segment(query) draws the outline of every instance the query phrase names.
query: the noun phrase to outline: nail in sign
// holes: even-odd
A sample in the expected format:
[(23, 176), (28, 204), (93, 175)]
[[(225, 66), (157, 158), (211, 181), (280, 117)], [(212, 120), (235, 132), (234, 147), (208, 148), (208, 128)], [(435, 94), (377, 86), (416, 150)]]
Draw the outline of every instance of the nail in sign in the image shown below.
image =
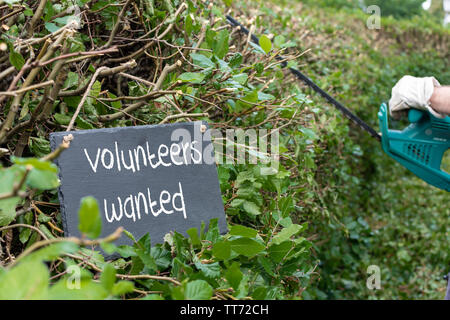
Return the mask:
[[(165, 234), (171, 231), (183, 233), (190, 228), (195, 227), (200, 230), (202, 220), (207, 226), (211, 218), (218, 218), (221, 232), (226, 232), (226, 222), (210, 133), (205, 122), (198, 121), (194, 122), (163, 125), (111, 128), (71, 132), (73, 139), (68, 149), (64, 151), (56, 161), (61, 182), (59, 193), (63, 223), (66, 236), (79, 236), (78, 227), (78, 213), (81, 198), (85, 196), (94, 196), (98, 201), (103, 223), (102, 236), (106, 236), (122, 226), (137, 238), (149, 233), (153, 243), (161, 243)], [(54, 151), (68, 132), (57, 132), (50, 135), (51, 146)], [(116, 244), (130, 244), (129, 239), (123, 236)]]

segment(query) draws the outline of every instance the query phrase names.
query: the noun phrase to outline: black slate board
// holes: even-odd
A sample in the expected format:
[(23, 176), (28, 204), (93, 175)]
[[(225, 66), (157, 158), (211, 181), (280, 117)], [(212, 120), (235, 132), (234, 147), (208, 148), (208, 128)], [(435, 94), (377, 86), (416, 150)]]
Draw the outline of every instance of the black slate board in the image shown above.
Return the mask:
[[(211, 218), (218, 218), (219, 230), (223, 233), (227, 232), (226, 222), (218, 179), (216, 163), (206, 158), (213, 159), (213, 150), (210, 137), (202, 132), (208, 125), (200, 121), (195, 122), (148, 126), (126, 127), (76, 131), (70, 132), (73, 136), (70, 146), (55, 162), (59, 168), (60, 187), (59, 192), (63, 225), (66, 236), (79, 236), (78, 225), (78, 213), (81, 198), (89, 195), (95, 197), (98, 201), (103, 224), (101, 237), (108, 235), (121, 226), (133, 234), (137, 240), (148, 232), (153, 243), (162, 243), (164, 235), (172, 230), (182, 233), (195, 226), (199, 231), (203, 220), (207, 227)], [(58, 147), (68, 132), (57, 132), (50, 135), (50, 139), (52, 150)], [(190, 140), (194, 142), (187, 147), (189, 140), (171, 139), (172, 134), (181, 130), (185, 133), (190, 133)], [(111, 211), (113, 202), (116, 210), (116, 217), (120, 216), (120, 204), (125, 207), (120, 220), (114, 219)], [(194, 163), (200, 159), (194, 149), (201, 151), (206, 155), (200, 164)], [(123, 236), (115, 244), (130, 244), (131, 240)], [(171, 144), (184, 145), (177, 157), (178, 148)], [(152, 163), (155, 168), (150, 163), (148, 154), (155, 154)], [(156, 215), (161, 209), (160, 194), (165, 210)], [(161, 144), (168, 146), (169, 155), (164, 156), (166, 150)], [(159, 162), (159, 147), (161, 152), (163, 164)], [(130, 158), (134, 159), (134, 171), (133, 173)], [(137, 207), (140, 207), (140, 215), (137, 214)], [(139, 171), (136, 159), (139, 158)], [(117, 164), (121, 163), (120, 172)], [(126, 170), (124, 163), (130, 168)], [(171, 201), (167, 200), (170, 193)], [(148, 214), (144, 213), (147, 206)], [(143, 160), (146, 154), (147, 161)], [(105, 216), (105, 203), (107, 208)]]

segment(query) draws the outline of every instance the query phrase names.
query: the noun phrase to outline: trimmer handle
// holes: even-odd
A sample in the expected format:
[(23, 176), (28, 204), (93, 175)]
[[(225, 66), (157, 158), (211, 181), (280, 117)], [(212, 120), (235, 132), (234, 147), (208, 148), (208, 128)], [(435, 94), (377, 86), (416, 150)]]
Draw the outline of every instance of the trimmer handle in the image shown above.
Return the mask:
[(409, 126), (401, 131), (389, 129), (388, 122), (388, 107), (384, 103), (380, 108), (378, 115), (382, 137), (382, 146), (385, 152), (394, 159), (426, 182), (446, 191), (450, 191), (450, 174), (442, 170), (441, 166), (445, 153), (450, 147), (450, 117), (439, 119), (435, 117), (426, 111), (414, 109), (409, 110), (408, 114), (408, 118), (411, 123)]
[(425, 114), (425, 112), (421, 110), (415, 109), (410, 109), (408, 113), (408, 119), (410, 123), (416, 123), (420, 121), (423, 117)]

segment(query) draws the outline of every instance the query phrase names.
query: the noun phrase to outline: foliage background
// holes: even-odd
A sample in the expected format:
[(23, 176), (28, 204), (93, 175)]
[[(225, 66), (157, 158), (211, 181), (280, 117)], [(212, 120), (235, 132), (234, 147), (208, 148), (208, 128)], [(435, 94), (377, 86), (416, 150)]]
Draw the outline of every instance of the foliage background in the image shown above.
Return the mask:
[[(39, 84), (50, 79), (61, 85), (30, 90), (18, 99), (9, 96), (1, 101), (2, 145), (0, 196), (1, 245), (0, 298), (37, 298), (258, 299), (442, 299), (446, 285), (442, 278), (450, 266), (448, 194), (426, 185), (384, 155), (378, 144), (347, 122), (340, 114), (273, 62), (274, 53), (282, 50), (290, 65), (302, 70), (376, 128), (376, 113), (381, 102), (388, 100), (391, 88), (402, 75), (435, 76), (443, 83), (450, 83), (449, 58), (449, 31), (438, 24), (431, 14), (419, 11), (417, 17), (392, 6), (392, 14), (403, 19), (382, 16), (382, 30), (368, 30), (365, 25), (368, 17), (355, 1), (326, 1), (218, 2), (182, 1), (97, 1), (77, 0), (82, 11), (81, 28), (61, 39), (63, 45), (55, 47), (48, 59), (82, 51), (99, 51), (119, 45), (119, 51), (100, 55), (61, 58), (41, 67), (32, 84)], [(48, 132), (65, 130), (85, 94), (86, 99), (75, 122), (75, 129), (82, 129), (204, 119), (217, 128), (281, 128), (282, 161), (279, 173), (266, 176), (260, 174), (265, 166), (219, 166), (220, 183), (230, 228), (230, 234), (220, 236), (213, 220), (207, 231), (191, 230), (187, 238), (177, 233), (170, 235), (164, 245), (152, 246), (150, 238), (134, 239), (134, 246), (115, 247), (111, 242), (117, 234), (88, 243), (81, 239), (62, 239), (56, 192), (56, 168), (49, 163)], [(68, 22), (70, 1), (46, 2), (41, 17), (32, 24), (38, 4), (31, 1), (7, 1), (12, 7), (2, 8), (4, 14), (17, 10), (21, 12), (5, 20), (0, 39), (6, 46), (0, 59), (0, 91), (11, 91), (11, 83), (27, 61), (33, 62), (45, 48), (44, 41), (21, 47), (19, 39), (42, 39)], [(80, 208), (81, 231), (91, 238), (98, 236), (98, 209), (94, 199), (86, 198)], [(259, 45), (248, 44), (245, 36), (230, 28), (225, 21), (224, 13), (229, 13), (267, 40)], [(382, 291), (369, 291), (366, 287), (368, 265), (377, 265), (381, 267)], [(67, 289), (68, 268), (74, 265), (82, 267), (81, 291)], [(121, 71), (133, 77), (102, 73), (87, 91), (89, 81), (100, 67), (114, 68), (128, 61)], [(112, 263), (105, 263), (102, 256), (90, 249), (94, 244), (123, 257)], [(13, 113), (12, 134), (6, 134), (4, 128), (8, 113)], [(17, 87), (24, 87), (23, 78), (18, 78)], [(179, 119), (170, 116), (188, 113)], [(50, 38), (57, 42), (58, 33)]]

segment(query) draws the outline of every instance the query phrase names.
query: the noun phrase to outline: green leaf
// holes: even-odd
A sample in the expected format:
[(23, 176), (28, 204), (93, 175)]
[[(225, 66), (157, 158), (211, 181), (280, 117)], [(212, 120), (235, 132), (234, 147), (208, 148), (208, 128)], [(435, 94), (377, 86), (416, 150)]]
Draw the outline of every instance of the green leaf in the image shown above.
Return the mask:
[(255, 238), (257, 234), (257, 230), (253, 229), (240, 225), (232, 225), (229, 232), (230, 235), (234, 235), (246, 237), (251, 238)]
[(193, 62), (194, 64), (203, 68), (214, 68), (215, 66), (215, 64), (209, 58), (202, 54), (192, 53), (190, 55), (193, 60)]
[(240, 66), (242, 62), (243, 58), (242, 54), (238, 52), (236, 52), (231, 58), (229, 61), (229, 65), (231, 68), (235, 68)]
[(265, 246), (259, 242), (249, 238), (239, 238), (230, 242), (232, 250), (239, 254), (250, 258), (256, 255), (261, 252), (265, 249)]
[(272, 260), (277, 263), (281, 261), (291, 249), (292, 249), (293, 245), (292, 241), (286, 241), (279, 244), (273, 244), (268, 248), (269, 255)]
[(220, 276), (220, 272), (221, 270), (220, 266), (218, 262), (211, 263), (207, 263), (203, 264), (197, 257), (194, 257), (194, 263), (197, 269), (201, 271), (207, 278), (216, 278)]
[(116, 296), (117, 295), (122, 295), (128, 293), (133, 292), (134, 288), (134, 284), (132, 283), (134, 282), (122, 280), (124, 281), (120, 281), (115, 284), (114, 285), (112, 289), (112, 294)]
[(243, 208), (246, 212), (251, 214), (254, 215), (260, 215), (261, 213), (260, 208), (254, 202), (248, 201), (244, 201), (243, 204)]
[(150, 269), (151, 270), (157, 270), (157, 267), (155, 259), (153, 258), (149, 252), (143, 249), (135, 249), (135, 251), (146, 267)]
[(265, 300), (267, 295), (267, 288), (263, 287), (258, 287), (253, 291), (252, 296), (254, 300)]
[(47, 170), (32, 169), (28, 175), (26, 183), (32, 188), (43, 190), (48, 190), (56, 188), (59, 186), (59, 180), (56, 172)]
[(75, 243), (68, 241), (63, 242), (55, 243), (48, 246), (32, 253), (24, 259), (27, 261), (31, 261), (31, 260), (40, 262), (45, 261), (51, 261), (56, 259), (63, 254), (66, 253), (70, 254), (75, 252), (80, 248)]
[(259, 38), (259, 44), (262, 49), (263, 49), (266, 54), (270, 52), (272, 48), (272, 44), (270, 39), (267, 36), (263, 35)]
[(19, 300), (47, 299), (48, 295), (49, 276), (49, 272), (46, 266), (40, 261), (31, 260), (19, 264), (1, 277), (0, 286), (0, 300)]
[(76, 119), (76, 123), (77, 127), (78, 127), (82, 129), (94, 129), (94, 127), (91, 123), (79, 116)]
[(190, 72), (186, 72), (180, 75), (179, 75), (178, 79), (184, 82), (199, 83), (201, 83), (205, 77), (205, 75), (201, 73)]
[(240, 84), (243, 85), (247, 82), (248, 76), (246, 73), (240, 73), (242, 74), (235, 75), (232, 77), (233, 79), (234, 80)]
[(64, 88), (67, 89), (71, 88), (72, 87), (77, 85), (78, 83), (78, 74), (74, 72), (69, 72), (67, 75), (67, 77), (64, 83)]
[(81, 198), (81, 206), (79, 212), (79, 228), (80, 232), (85, 234), (91, 238), (97, 238), (101, 233), (102, 223), (99, 209), (98, 204), (96, 199), (90, 196)]
[(30, 165), (36, 169), (53, 172), (56, 173), (58, 172), (57, 166), (51, 162), (49, 161), (42, 160), (37, 158), (27, 158), (11, 157), (11, 159), (15, 164), (24, 165), (22, 166)]
[(267, 258), (261, 255), (257, 257), (257, 260), (259, 265), (263, 267), (263, 268), (270, 276), (274, 277), (276, 276), (274, 272), (273, 273), (274, 266), (272, 262)]
[(172, 257), (170, 251), (163, 248), (159, 246), (156, 246), (151, 248), (151, 255), (154, 259), (157, 267), (157, 269), (161, 271), (166, 269), (170, 266), (172, 259)]
[(219, 59), (223, 59), (228, 52), (229, 48), (229, 34), (228, 30), (224, 29), (223, 29), (216, 35), (215, 40), (213, 46), (213, 52)]
[(205, 239), (214, 243), (219, 239), (220, 235), (218, 224), (218, 219), (216, 218), (212, 219), (211, 219), (209, 224)]
[(186, 232), (190, 237), (191, 241), (194, 246), (196, 245), (200, 245), (201, 243), (198, 236), (198, 232), (197, 228), (191, 228), (186, 231)]
[(70, 116), (58, 113), (57, 113), (53, 115), (55, 119), (55, 120), (58, 124), (67, 125), (70, 123), (71, 118)]
[(274, 43), (275, 47), (280, 48), (281, 48), (281, 47), (285, 42), (285, 37), (282, 35), (278, 35), (274, 37)]
[(15, 51), (11, 51), (9, 57), (10, 63), (18, 70), (20, 70), (23, 66), (25, 64), (25, 60), (21, 54), (20, 53)]
[(279, 244), (287, 240), (292, 236), (296, 234), (300, 231), (304, 229), (304, 227), (300, 225), (296, 224), (293, 224), (286, 228), (285, 228), (275, 236), (273, 238), (271, 242), (275, 244)]
[(58, 31), (61, 27), (58, 27), (56, 24), (47, 22), (47, 23), (44, 24), (45, 28), (51, 33)]
[(241, 271), (237, 262), (234, 262), (227, 270), (225, 273), (225, 277), (229, 284), (236, 290), (237, 290), (243, 278), (243, 274)]
[(34, 154), (38, 157), (42, 157), (46, 155), (51, 152), (50, 144), (47, 140), (43, 138), (31, 137), (29, 141), (29, 144), (30, 148)]
[(116, 247), (116, 252), (120, 254), (121, 256), (125, 258), (132, 257), (136, 256), (138, 254), (135, 252), (135, 248), (125, 245), (121, 245)]
[[(15, 219), (16, 213), (16, 207), (22, 199), (19, 197), (13, 197), (1, 200), (0, 201), (0, 226), (4, 226), (9, 224)], [(11, 168), (0, 170), (0, 194), (11, 192), (15, 183), (19, 183), (18, 182), (20, 178), (18, 174), (16, 174), (20, 171)]]
[(115, 267), (111, 264), (106, 264), (101, 275), (100, 280), (100, 281), (102, 285), (107, 291), (111, 291), (115, 283), (116, 279), (116, 271)]
[(153, 271), (157, 271), (157, 265), (155, 260), (151, 253), (151, 239), (149, 233), (148, 233), (144, 235), (144, 236), (140, 238), (138, 242), (134, 244), (135, 250), (136, 253), (141, 260), (147, 268)]
[(192, 32), (193, 28), (193, 20), (190, 14), (189, 14), (185, 16), (185, 21), (184, 25), (186, 33), (189, 37)]
[(231, 253), (231, 246), (229, 242), (227, 241), (221, 241), (214, 244), (212, 252), (215, 257), (221, 260), (226, 260), (230, 257)]
[[(106, 299), (109, 293), (100, 283), (93, 282), (91, 279), (80, 279), (79, 283), (79, 287), (76, 287), (77, 283), (68, 278), (63, 278), (50, 288), (49, 293), (49, 298), (56, 300), (101, 300)], [(68, 284), (75, 285), (71, 289)]]
[(209, 300), (212, 296), (213, 291), (211, 286), (205, 281), (203, 280), (193, 280), (195, 281), (187, 282), (184, 294), (184, 298), (187, 300)]

